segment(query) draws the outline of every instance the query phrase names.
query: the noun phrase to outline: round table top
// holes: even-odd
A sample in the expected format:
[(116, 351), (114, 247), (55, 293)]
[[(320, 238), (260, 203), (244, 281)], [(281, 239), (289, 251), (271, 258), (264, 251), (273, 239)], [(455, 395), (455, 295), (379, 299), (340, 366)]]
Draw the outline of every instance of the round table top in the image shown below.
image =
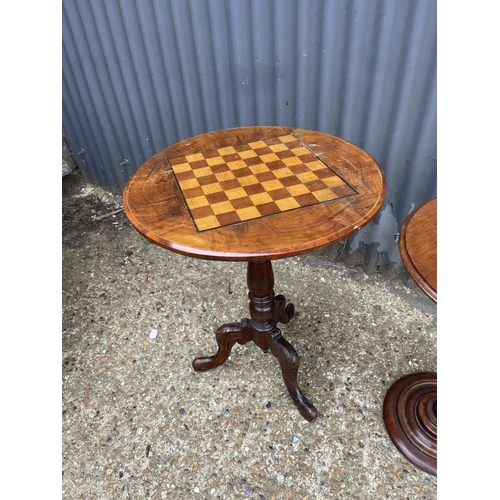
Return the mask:
[(378, 211), (385, 197), (386, 187), (384, 174), (374, 159), (360, 148), (340, 138), (324, 133), (299, 128), (258, 126), (221, 130), (189, 138), (167, 148), (150, 158), (133, 174), (124, 190), (123, 198), (125, 213), (136, 230), (153, 243), (178, 253), (204, 259), (244, 261), (263, 261), (299, 255), (322, 248), (346, 238), (368, 223)]
[(437, 197), (421, 205), (408, 215), (402, 225), (398, 242), (401, 256), (404, 264), (410, 275), (428, 297), (437, 303)]

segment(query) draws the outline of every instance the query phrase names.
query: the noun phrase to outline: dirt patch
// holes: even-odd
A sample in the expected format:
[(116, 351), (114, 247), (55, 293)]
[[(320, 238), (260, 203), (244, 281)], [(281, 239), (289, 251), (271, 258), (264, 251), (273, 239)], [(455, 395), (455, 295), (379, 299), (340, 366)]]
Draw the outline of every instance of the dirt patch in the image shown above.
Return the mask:
[(128, 221), (123, 211), (122, 199), (121, 195), (116, 195), (99, 186), (86, 181), (79, 172), (73, 172), (62, 179), (62, 223), (63, 243), (72, 246), (79, 246), (82, 241), (82, 234), (91, 231), (98, 235), (115, 239), (117, 229), (122, 228)]

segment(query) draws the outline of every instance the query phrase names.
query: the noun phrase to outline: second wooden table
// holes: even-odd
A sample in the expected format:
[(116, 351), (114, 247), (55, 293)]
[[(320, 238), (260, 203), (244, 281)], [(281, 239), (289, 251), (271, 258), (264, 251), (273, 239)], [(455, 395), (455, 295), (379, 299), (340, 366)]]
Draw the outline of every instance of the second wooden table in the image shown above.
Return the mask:
[[(390, 388), (385, 396), (383, 408), (383, 417), (389, 436), (401, 453), (415, 465), (430, 474), (437, 475), (437, 374), (433, 372), (417, 372), (398, 379)], [(437, 303), (437, 197), (421, 205), (406, 217), (401, 228), (398, 244), (403, 262), (411, 277), (431, 300)]]

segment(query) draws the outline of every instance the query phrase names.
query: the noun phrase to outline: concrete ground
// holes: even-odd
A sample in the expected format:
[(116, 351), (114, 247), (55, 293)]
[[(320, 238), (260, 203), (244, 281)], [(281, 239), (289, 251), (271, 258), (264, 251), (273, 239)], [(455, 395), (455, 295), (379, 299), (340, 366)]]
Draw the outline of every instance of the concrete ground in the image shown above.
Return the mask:
[(206, 373), (195, 373), (191, 365), (193, 358), (216, 353), (214, 331), (219, 325), (248, 317), (245, 263), (206, 261), (181, 256), (151, 244), (133, 229), (121, 208), (121, 197), (85, 182), (77, 172), (63, 177), (62, 292), (62, 499), (67, 500), (90, 499), (333, 499), (437, 499), (437, 478), (416, 468), (400, 454), (387, 435), (382, 417), (383, 398), (391, 384), (408, 373), (437, 370), (436, 307), (404, 273), (370, 272), (338, 261), (332, 262), (325, 251), (273, 262), (276, 293), (282, 293), (295, 304), (296, 314), (290, 323), (279, 327), (300, 356), (299, 385), (320, 414), (312, 424), (302, 418), (284, 387), (277, 359), (251, 343), (235, 346), (227, 363)]

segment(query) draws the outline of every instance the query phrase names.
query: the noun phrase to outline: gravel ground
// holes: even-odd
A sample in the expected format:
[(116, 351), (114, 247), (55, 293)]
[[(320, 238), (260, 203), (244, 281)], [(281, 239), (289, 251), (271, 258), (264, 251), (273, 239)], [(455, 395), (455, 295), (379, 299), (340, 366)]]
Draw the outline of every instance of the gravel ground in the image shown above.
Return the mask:
[(437, 499), (437, 478), (416, 468), (397, 451), (386, 432), (382, 417), (383, 398), (392, 383), (407, 373), (437, 370), (436, 307), (405, 274), (365, 272), (362, 268), (350, 269), (340, 261), (331, 262), (326, 251), (273, 262), (276, 293), (282, 293), (295, 304), (296, 314), (290, 323), (279, 326), (300, 356), (299, 386), (319, 411), (319, 417), (310, 424), (301, 417), (284, 386), (277, 359), (250, 343), (235, 346), (227, 363), (206, 373), (195, 373), (191, 365), (193, 358), (216, 352), (215, 328), (248, 316), (246, 264), (198, 260), (182, 256), (153, 245), (135, 231), (121, 210), (121, 197), (85, 182), (77, 172), (63, 178), (62, 233), (62, 499), (310, 499)]

